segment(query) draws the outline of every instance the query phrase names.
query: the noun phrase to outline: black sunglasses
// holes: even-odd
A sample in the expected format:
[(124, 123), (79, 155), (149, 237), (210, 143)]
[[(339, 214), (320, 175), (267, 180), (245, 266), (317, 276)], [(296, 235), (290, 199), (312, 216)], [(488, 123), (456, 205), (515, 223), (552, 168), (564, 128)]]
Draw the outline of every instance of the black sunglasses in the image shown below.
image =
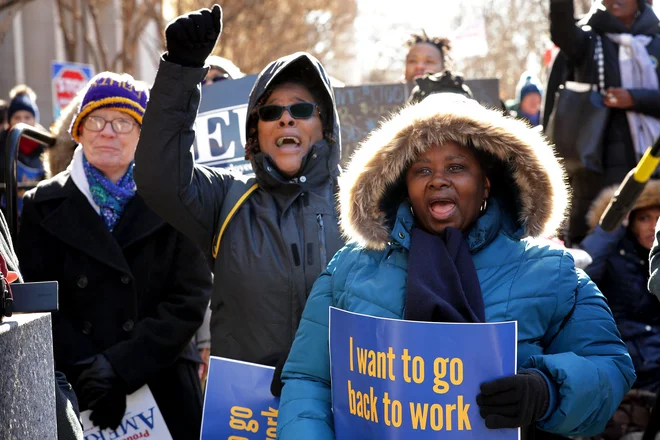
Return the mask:
[(258, 109), (259, 118), (263, 121), (274, 121), (280, 119), (285, 109), (286, 109), (293, 118), (298, 119), (308, 119), (312, 116), (317, 105), (315, 103), (303, 102), (301, 103), (297, 103), (286, 106), (274, 105), (264, 105)]

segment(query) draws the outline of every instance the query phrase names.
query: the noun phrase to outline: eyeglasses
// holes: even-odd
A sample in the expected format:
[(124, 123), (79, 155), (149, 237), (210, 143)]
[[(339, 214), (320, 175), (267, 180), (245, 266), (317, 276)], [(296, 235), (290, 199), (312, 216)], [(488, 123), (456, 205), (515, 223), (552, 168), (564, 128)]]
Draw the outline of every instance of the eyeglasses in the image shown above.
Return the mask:
[(133, 129), (135, 125), (139, 125), (135, 122), (130, 120), (120, 118), (111, 120), (105, 120), (104, 118), (97, 116), (88, 116), (84, 121), (83, 125), (87, 129), (94, 132), (99, 132), (103, 130), (109, 122), (115, 132), (123, 134), (130, 133)]
[(274, 105), (264, 105), (258, 109), (259, 118), (263, 121), (274, 121), (280, 119), (285, 109), (286, 109), (293, 118), (298, 119), (306, 119), (311, 118), (317, 106), (315, 103), (304, 102), (300, 103), (297, 103), (286, 106)]

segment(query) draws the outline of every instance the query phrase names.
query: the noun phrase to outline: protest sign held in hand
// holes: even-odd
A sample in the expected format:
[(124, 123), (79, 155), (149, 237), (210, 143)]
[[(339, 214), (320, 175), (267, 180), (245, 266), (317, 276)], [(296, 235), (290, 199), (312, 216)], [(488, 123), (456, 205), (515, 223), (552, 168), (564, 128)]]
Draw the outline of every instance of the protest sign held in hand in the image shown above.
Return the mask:
[(271, 396), (270, 387), (274, 368), (260, 365), (211, 356), (205, 398), (201, 434), (201, 440), (219, 439), (240, 440), (275, 439), (279, 404), (279, 398)]
[(378, 318), (330, 308), (330, 340), (332, 395), (336, 438), (340, 440), (354, 438), (395, 438), (436, 439), (440, 433), (443, 439), (483, 439), (518, 440), (519, 429), (489, 430), (480, 416), (476, 400), (481, 383), (516, 373), (517, 322), (475, 324), (459, 323), (428, 323)]
[(122, 420), (116, 429), (101, 429), (93, 425), (90, 419), (91, 410), (81, 411), (81, 417), (83, 428), (84, 440), (136, 440), (144, 438), (163, 440), (172, 440), (170, 433), (152, 394), (150, 388), (146, 385), (126, 397), (126, 411)]

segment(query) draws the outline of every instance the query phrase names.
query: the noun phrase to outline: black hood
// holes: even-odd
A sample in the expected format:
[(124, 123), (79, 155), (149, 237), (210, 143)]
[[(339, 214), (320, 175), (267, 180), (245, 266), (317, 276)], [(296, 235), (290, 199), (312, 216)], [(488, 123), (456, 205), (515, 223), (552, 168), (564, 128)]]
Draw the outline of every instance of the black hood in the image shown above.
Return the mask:
[[(303, 160), (300, 175), (315, 175), (312, 181), (317, 182), (321, 179), (336, 178), (339, 173), (339, 167), (341, 147), (339, 121), (332, 86), (323, 66), (316, 58), (306, 52), (298, 52), (275, 60), (261, 71), (250, 93), (246, 121), (246, 135), (248, 139), (256, 134), (256, 125), (258, 121), (254, 111), (263, 96), (270, 88), (272, 84), (278, 84), (288, 77), (302, 74), (313, 82), (317, 82), (317, 89), (323, 93), (322, 102), (318, 103), (321, 113), (328, 116), (322, 118), (324, 132), (332, 133), (332, 142), (320, 141), (311, 147), (309, 153)], [(261, 184), (272, 186), (283, 183), (299, 183), (296, 178), (292, 181), (280, 175), (270, 157), (260, 152), (250, 158), (254, 172)], [(310, 161), (309, 156), (315, 154), (316, 159), (319, 155), (324, 156), (322, 171), (317, 164), (322, 161)], [(308, 185), (313, 183), (309, 179), (305, 179)]]
[(605, 10), (602, 0), (597, 0), (592, 6), (590, 11), (580, 22), (581, 25), (590, 25), (596, 32), (603, 33), (629, 33), (633, 35), (644, 35), (653, 36), (660, 33), (660, 22), (654, 11), (644, 1), (640, 2), (640, 14), (635, 21), (631, 29), (627, 29), (621, 21)]

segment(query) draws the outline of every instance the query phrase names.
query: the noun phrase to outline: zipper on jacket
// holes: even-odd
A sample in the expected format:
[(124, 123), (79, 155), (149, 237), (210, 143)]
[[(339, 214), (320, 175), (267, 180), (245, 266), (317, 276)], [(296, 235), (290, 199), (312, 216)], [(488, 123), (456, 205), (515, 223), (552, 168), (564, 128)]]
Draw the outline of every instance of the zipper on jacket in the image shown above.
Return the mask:
[(321, 271), (325, 270), (327, 263), (326, 245), (325, 238), (325, 234), (323, 218), (323, 214), (317, 214), (317, 221), (319, 228), (319, 247), (320, 259)]

